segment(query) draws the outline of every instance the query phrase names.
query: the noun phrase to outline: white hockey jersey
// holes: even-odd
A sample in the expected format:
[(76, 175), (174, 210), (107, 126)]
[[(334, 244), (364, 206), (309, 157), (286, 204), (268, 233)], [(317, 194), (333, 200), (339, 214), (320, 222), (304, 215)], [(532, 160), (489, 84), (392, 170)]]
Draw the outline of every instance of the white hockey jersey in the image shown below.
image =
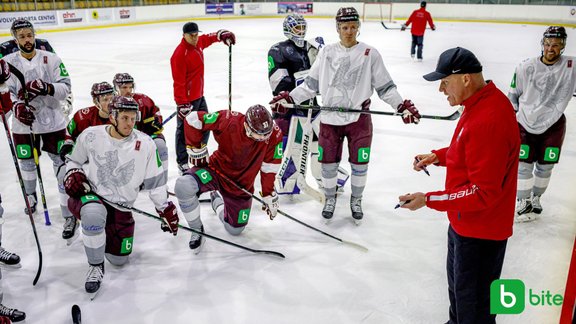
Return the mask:
[[(19, 52), (12, 53), (2, 58), (7, 62), (11, 64), (23, 73), (26, 82), (31, 81), (36, 79), (40, 79), (54, 86), (54, 96), (38, 96), (29, 103), (36, 109), (34, 114), (36, 119), (32, 125), (33, 132), (39, 134), (48, 133), (64, 129), (66, 126), (66, 120), (61, 108), (61, 101), (65, 99), (69, 94), (71, 90), (71, 82), (67, 70), (59, 57), (55, 54), (47, 51), (36, 49), (36, 55), (30, 60), (25, 59)], [(18, 93), (22, 87), (17, 77), (11, 77), (7, 82), (10, 90), (13, 103), (18, 100)], [(29, 127), (21, 123), (14, 117), (12, 124), (14, 134), (24, 134), (29, 133)]]
[(576, 58), (571, 56), (561, 56), (559, 61), (552, 65), (542, 63), (539, 57), (529, 59), (519, 64), (515, 71), (508, 95), (517, 113), (518, 122), (531, 134), (542, 134), (551, 126), (558, 121), (563, 114), (576, 89)]
[[(363, 102), (371, 97), (372, 93), (376, 90), (380, 98), (395, 109), (401, 104), (403, 100), (398, 92), (394, 83), (385, 67), (380, 54), (375, 48), (361, 42), (350, 48), (346, 48), (339, 43), (327, 45), (320, 51), (304, 82), (289, 93), (297, 104), (314, 97), (319, 93), (322, 97), (323, 106), (348, 108), (360, 110)], [(361, 114), (321, 111), (321, 123), (333, 125), (345, 125), (356, 122)]]
[(125, 205), (132, 206), (136, 199), (140, 190), (148, 190), (150, 198), (158, 209), (162, 210), (165, 206), (167, 199), (166, 177), (155, 144), (151, 137), (135, 129), (129, 137), (120, 140), (110, 136), (107, 129), (110, 125), (101, 125), (87, 128), (79, 135), (72, 153), (68, 158), (66, 165), (67, 169), (82, 168), (85, 172), (95, 193), (109, 201)]

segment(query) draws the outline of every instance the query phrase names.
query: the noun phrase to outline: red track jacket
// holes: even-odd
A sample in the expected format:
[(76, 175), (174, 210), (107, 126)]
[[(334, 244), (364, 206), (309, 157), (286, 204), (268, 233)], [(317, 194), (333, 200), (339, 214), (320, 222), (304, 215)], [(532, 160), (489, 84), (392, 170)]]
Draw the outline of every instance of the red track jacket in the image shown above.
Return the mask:
[(411, 30), (411, 34), (417, 36), (423, 36), (425, 32), (427, 22), (431, 28), (435, 28), (432, 18), (429, 12), (426, 11), (425, 8), (421, 8), (414, 11), (404, 25), (408, 26), (413, 23)]

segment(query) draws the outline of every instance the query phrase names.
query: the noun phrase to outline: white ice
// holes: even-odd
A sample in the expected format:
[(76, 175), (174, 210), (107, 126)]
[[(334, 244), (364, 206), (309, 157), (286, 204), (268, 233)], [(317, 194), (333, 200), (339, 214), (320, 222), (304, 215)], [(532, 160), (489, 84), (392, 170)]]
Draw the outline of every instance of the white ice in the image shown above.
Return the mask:
[[(339, 198), (334, 222), (327, 227), (320, 218), (321, 204), (304, 197), (293, 200), (281, 198), (281, 209), (309, 224), (344, 239), (366, 245), (371, 251), (362, 253), (281, 216), (271, 222), (254, 202), (249, 225), (239, 238), (228, 235), (207, 203), (202, 205), (202, 217), (208, 233), (253, 248), (279, 251), (287, 255), (285, 260), (253, 254), (208, 239), (202, 254), (193, 255), (188, 247), (189, 234), (181, 229), (177, 237), (161, 232), (158, 221), (135, 214), (137, 224), (133, 252), (127, 265), (119, 269), (107, 263), (102, 292), (91, 302), (84, 290), (85, 273), (88, 267), (81, 240), (68, 247), (61, 238), (62, 219), (59, 211), (56, 184), (48, 157), (43, 154), (41, 161), (52, 225), (44, 226), (41, 203), (35, 219), (44, 258), (44, 265), (39, 283), (31, 286), (39, 261), (28, 217), (23, 212), (23, 202), (4, 132), (0, 136), (0, 164), (4, 166), (0, 180), (5, 220), (2, 246), (22, 256), (22, 269), (3, 272), (4, 304), (25, 311), (28, 323), (69, 323), (71, 305), (81, 306), (85, 323), (442, 323), (448, 320), (448, 300), (445, 264), (447, 220), (445, 214), (428, 209), (412, 212), (394, 209), (399, 194), (418, 191), (430, 191), (443, 188), (445, 171), (435, 167), (430, 168), (431, 177), (412, 171), (413, 155), (448, 145), (456, 122), (424, 120), (418, 125), (404, 125), (398, 117), (373, 116), (374, 132), (371, 160), (364, 199), (365, 221), (360, 227), (353, 226), (348, 205), (350, 188)], [(484, 65), (484, 75), (506, 93), (516, 65), (524, 59), (540, 55), (540, 39), (545, 26), (501, 24), (437, 22), (437, 31), (426, 32), (423, 63), (412, 62), (409, 55), (410, 33), (384, 29), (378, 22), (362, 24), (359, 40), (377, 47), (402, 96), (413, 100), (423, 114), (447, 115), (454, 112), (435, 83), (426, 82), (421, 75), (432, 71), (441, 52), (451, 47), (462, 46), (472, 50)], [(38, 34), (51, 42), (71, 74), (76, 110), (91, 105), (90, 88), (94, 82), (110, 81), (116, 72), (128, 72), (136, 78), (137, 90), (154, 98), (166, 118), (174, 109), (169, 58), (180, 40), (182, 22)], [(549, 190), (542, 199), (544, 212), (536, 222), (515, 225), (514, 234), (509, 241), (502, 277), (520, 279), (535, 292), (547, 290), (554, 294), (564, 294), (570, 255), (576, 231), (576, 208), (574, 184), (576, 177), (576, 108), (573, 101), (566, 111), (568, 126), (561, 162), (555, 167)], [(243, 112), (252, 104), (265, 104), (272, 98), (267, 76), (267, 51), (272, 44), (285, 39), (282, 33), (282, 19), (198, 21), (203, 33), (225, 28), (235, 32), (238, 44), (233, 47), (233, 109)], [(228, 49), (218, 43), (205, 50), (205, 95), (210, 110), (228, 109)], [(528, 305), (521, 315), (498, 316), (499, 323), (557, 323), (561, 307)], [(308, 37), (322, 35), (328, 44), (338, 40), (333, 19), (309, 19)], [(177, 176), (173, 146), (175, 121), (170, 121), (165, 130), (170, 152), (169, 185), (172, 189)], [(567, 55), (576, 54), (576, 33), (569, 29)], [(143, 193), (135, 206), (154, 213), (152, 204)], [(385, 103), (373, 96), (373, 110), (393, 111)], [(211, 142), (208, 147), (213, 151), (216, 143)]]

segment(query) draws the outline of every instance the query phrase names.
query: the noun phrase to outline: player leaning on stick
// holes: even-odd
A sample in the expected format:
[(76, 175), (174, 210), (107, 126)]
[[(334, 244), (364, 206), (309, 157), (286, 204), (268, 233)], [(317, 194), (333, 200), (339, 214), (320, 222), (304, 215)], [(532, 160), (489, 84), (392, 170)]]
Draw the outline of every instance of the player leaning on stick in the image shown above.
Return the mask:
[[(360, 110), (368, 110), (370, 105), (370, 97), (375, 89), (381, 99), (401, 113), (404, 123), (418, 123), (420, 115), (410, 100), (403, 100), (383, 63), (381, 56), (375, 48), (357, 41), (360, 25), (359, 16), (355, 8), (348, 7), (339, 9), (336, 16), (337, 31), (340, 38), (340, 42), (325, 46), (320, 52), (308, 75), (303, 83), (289, 93), (284, 91), (274, 98), (271, 103), (275, 111), (287, 111), (282, 104), (291, 103), (299, 103), (314, 97), (318, 93), (322, 94), (323, 104), (327, 106), (344, 107)], [(336, 198), (338, 167), (341, 157), (344, 137), (348, 139), (349, 159), (352, 170), (351, 183), (352, 191), (350, 206), (354, 220), (358, 223), (363, 217), (361, 202), (366, 180), (372, 137), (372, 122), (369, 114), (341, 113), (323, 111), (320, 115), (320, 132), (319, 141), (320, 161), (322, 165), (322, 175), (326, 200), (322, 213), (323, 217), (328, 220), (332, 219), (336, 205)]]

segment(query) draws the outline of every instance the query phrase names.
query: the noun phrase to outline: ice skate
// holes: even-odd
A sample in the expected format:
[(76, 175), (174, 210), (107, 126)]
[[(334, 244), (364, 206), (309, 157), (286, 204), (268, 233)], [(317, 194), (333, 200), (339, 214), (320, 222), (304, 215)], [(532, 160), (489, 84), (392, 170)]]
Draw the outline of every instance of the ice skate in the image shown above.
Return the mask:
[[(31, 209), (31, 213), (34, 214), (36, 212), (37, 202), (37, 196), (35, 192), (34, 193), (27, 195), (27, 198)], [(29, 214), (28, 210), (28, 206), (24, 208), (24, 212), (27, 216)]]
[(536, 215), (533, 211), (533, 207), (530, 199), (528, 198), (522, 198), (517, 200), (517, 202), (515, 222), (519, 223), (528, 222), (532, 221), (536, 219)]
[(13, 322), (18, 322), (22, 321), (26, 318), (26, 314), (24, 312), (4, 306), (4, 305), (0, 304), (0, 316), (4, 316), (9, 318)]
[(69, 246), (76, 240), (79, 235), (79, 231), (76, 230), (79, 226), (79, 222), (74, 216), (70, 216), (65, 218), (65, 223), (63, 227), (62, 238), (66, 240), (67, 242), (67, 246)]
[[(194, 254), (198, 254), (201, 250), (204, 242), (204, 236), (200, 235), (196, 233), (192, 232), (191, 237), (189, 243), (189, 247), (192, 251), (193, 249)], [(204, 229), (203, 224), (198, 231), (204, 233)]]
[(543, 210), (540, 201), (540, 196), (533, 196), (532, 199), (531, 203), (532, 205), (532, 212), (536, 214), (541, 214)]
[(100, 289), (104, 274), (104, 263), (101, 263), (97, 265), (89, 265), (89, 269), (86, 280), (85, 287), (86, 292), (90, 295), (90, 299), (93, 300), (96, 296)]
[(325, 220), (326, 224), (329, 224), (333, 216), (335, 209), (336, 202), (336, 198), (335, 196), (333, 197), (326, 197), (325, 203), (322, 211), (322, 215)]
[(357, 197), (351, 196), (350, 205), (351, 210), (352, 212), (352, 216), (356, 225), (360, 225), (362, 222), (363, 217), (363, 213), (361, 203), (361, 197)]
[(20, 257), (17, 255), (13, 253), (6, 251), (4, 248), (0, 247), (0, 266), (7, 269), (16, 269), (21, 268)]

